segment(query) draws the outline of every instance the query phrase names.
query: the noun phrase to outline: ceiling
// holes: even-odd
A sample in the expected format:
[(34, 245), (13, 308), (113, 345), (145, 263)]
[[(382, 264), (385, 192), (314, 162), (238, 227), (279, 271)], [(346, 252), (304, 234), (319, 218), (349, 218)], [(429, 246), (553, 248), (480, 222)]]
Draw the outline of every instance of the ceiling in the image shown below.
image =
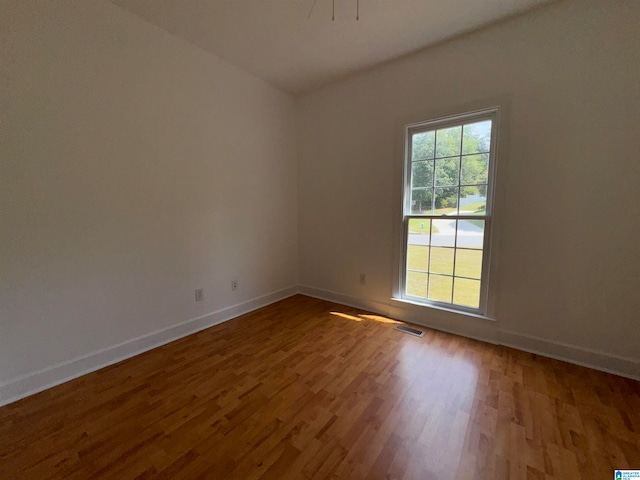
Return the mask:
[(294, 94), (304, 93), (356, 72), (407, 54), (506, 17), (521, 13), (549, 0), (359, 0), (360, 19), (356, 21), (356, 0), (335, 0), (335, 21), (332, 21), (332, 0), (109, 0), (114, 3), (179, 37), (265, 80), (284, 91)]

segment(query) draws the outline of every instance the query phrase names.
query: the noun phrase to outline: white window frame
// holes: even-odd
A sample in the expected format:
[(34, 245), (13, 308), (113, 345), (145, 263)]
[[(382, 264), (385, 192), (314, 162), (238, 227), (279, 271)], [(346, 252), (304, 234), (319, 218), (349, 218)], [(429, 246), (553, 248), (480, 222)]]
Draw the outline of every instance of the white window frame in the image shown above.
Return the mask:
[[(499, 106), (491, 108), (405, 125), (404, 134), (403, 182), (402, 193), (402, 240), (400, 252), (398, 286), (397, 290), (399, 299), (416, 304), (480, 316), (486, 316), (489, 300), (489, 275), (491, 260), (491, 244), (494, 219), (494, 207), (496, 168), (496, 158), (498, 142), (499, 112)], [(489, 159), (485, 215), (446, 215), (424, 214), (417, 215), (411, 214), (411, 180), (412, 136), (418, 133), (483, 121), (492, 120)], [(482, 267), (479, 306), (475, 308), (451, 303), (436, 301), (406, 294), (407, 259), (409, 220), (414, 218), (442, 219), (440, 218), (485, 220)]]

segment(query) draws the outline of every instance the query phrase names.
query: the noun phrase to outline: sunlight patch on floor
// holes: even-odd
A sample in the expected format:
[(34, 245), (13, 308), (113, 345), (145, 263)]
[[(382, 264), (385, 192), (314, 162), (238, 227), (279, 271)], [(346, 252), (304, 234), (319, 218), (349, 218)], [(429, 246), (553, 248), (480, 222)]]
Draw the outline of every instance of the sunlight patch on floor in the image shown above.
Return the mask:
[(357, 314), (357, 316), (352, 315), (340, 312), (333, 311), (329, 314), (350, 320), (360, 322), (364, 319), (381, 323), (388, 324), (402, 324), (402, 322), (384, 317), (379, 315), (371, 314)]
[(337, 316), (350, 320), (360, 322), (362, 321), (362, 319), (355, 316), (339, 312), (330, 312), (331, 315)]

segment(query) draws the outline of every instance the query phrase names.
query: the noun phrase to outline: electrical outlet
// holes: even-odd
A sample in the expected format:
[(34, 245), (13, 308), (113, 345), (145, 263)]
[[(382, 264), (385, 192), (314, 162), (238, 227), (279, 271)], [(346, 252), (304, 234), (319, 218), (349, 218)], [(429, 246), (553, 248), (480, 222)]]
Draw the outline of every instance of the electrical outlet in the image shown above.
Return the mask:
[(362, 285), (366, 285), (366, 274), (364, 273), (360, 273), (359, 279), (359, 283)]
[(238, 288), (238, 281), (236, 280), (232, 280), (231, 283), (231, 289), (232, 291), (236, 291)]
[(204, 290), (201, 288), (199, 288), (195, 290), (195, 301), (202, 301), (204, 298)]

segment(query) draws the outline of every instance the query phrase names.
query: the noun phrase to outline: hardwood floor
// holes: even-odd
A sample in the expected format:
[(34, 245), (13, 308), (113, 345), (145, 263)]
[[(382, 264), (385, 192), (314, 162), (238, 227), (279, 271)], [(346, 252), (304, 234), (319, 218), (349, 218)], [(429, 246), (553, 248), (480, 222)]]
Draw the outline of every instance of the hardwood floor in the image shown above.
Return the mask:
[(611, 479), (615, 468), (640, 468), (640, 382), (509, 349), (430, 330), (421, 339), (394, 330), (392, 321), (347, 307), (299, 295), (9, 405), (0, 409), (0, 479), (164, 478), (169, 479), (511, 479)]

